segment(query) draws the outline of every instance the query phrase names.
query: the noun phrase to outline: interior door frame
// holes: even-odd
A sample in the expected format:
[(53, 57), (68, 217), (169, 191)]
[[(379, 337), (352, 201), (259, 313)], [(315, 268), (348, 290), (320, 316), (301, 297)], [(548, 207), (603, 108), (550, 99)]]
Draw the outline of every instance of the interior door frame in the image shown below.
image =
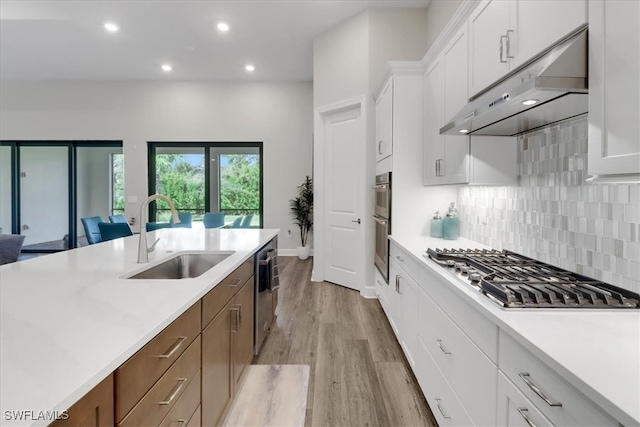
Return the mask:
[[(367, 143), (368, 139), (367, 124), (367, 109), (366, 96), (349, 99), (336, 103), (314, 108), (314, 131), (315, 135), (313, 150), (314, 196), (314, 249), (312, 276), (311, 281), (324, 281), (326, 262), (324, 254), (326, 243), (324, 232), (326, 225), (324, 212), (326, 207), (324, 181), (326, 177), (325, 153), (326, 149), (324, 143), (325, 138), (324, 123), (324, 118), (330, 115), (355, 108), (360, 109), (360, 131), (362, 136), (361, 149), (362, 156), (360, 156), (362, 176), (361, 176), (363, 191), (365, 191), (364, 185), (366, 181), (364, 175), (368, 156)], [(360, 237), (360, 245), (362, 249), (358, 255), (357, 266), (357, 276), (361, 294), (366, 288), (366, 249), (366, 232), (369, 228), (369, 221), (367, 213), (365, 196), (360, 207), (362, 221)]]

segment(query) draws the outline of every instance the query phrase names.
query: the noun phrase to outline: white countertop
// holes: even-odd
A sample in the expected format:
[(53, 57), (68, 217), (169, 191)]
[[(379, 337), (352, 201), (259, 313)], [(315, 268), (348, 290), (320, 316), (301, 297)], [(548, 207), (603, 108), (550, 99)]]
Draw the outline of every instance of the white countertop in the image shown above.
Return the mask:
[[(62, 411), (67, 409), (136, 352), (256, 251), (278, 234), (278, 229), (196, 229), (178, 228), (159, 230), (148, 234), (148, 241), (153, 243), (155, 236), (161, 238), (154, 252), (149, 254), (150, 264), (137, 264), (138, 235), (110, 241), (83, 248), (36, 258), (0, 267), (0, 425), (48, 425), (50, 420), (7, 421), (5, 411)], [(178, 252), (194, 250), (209, 251), (236, 251), (232, 255), (198, 278), (178, 280), (125, 280), (120, 277), (156, 264)]]
[(539, 358), (623, 425), (640, 425), (640, 310), (503, 309), (467, 284), (462, 282), (433, 261), (422, 256), (428, 248), (471, 248), (490, 249), (485, 246), (463, 238), (453, 241), (421, 236), (391, 236), (390, 240), (394, 241), (414, 256), (422, 265), (427, 267), (451, 284), (455, 293), (474, 305), (479, 311)]

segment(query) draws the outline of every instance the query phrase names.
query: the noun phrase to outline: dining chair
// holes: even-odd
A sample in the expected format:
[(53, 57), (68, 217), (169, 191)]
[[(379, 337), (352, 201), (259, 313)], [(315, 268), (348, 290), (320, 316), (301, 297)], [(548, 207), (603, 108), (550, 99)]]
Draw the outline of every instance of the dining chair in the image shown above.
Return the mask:
[(18, 260), (25, 237), (21, 235), (7, 234), (0, 234), (0, 265), (14, 262)]
[(117, 215), (111, 215), (108, 217), (110, 222), (113, 223), (128, 223), (127, 219), (124, 214), (121, 214)]
[(205, 228), (220, 228), (224, 226), (224, 220), (225, 214), (222, 212), (205, 212), (203, 219), (203, 224)]
[(231, 225), (230, 228), (240, 228), (242, 221), (244, 217), (242, 216), (240, 216), (235, 219)]
[(250, 228), (251, 223), (254, 216), (255, 215), (248, 215), (244, 217), (241, 223), (240, 228)]
[(97, 223), (106, 222), (99, 216), (95, 216), (93, 217), (89, 217), (81, 218), (81, 221), (85, 230), (87, 241), (90, 245), (101, 242), (102, 240), (99, 228)]
[(98, 225), (101, 235), (102, 241), (106, 241), (133, 235), (131, 228), (128, 223), (111, 223), (100, 222)]
[(172, 224), (168, 222), (148, 222), (150, 223), (146, 223), (146, 229), (149, 233), (149, 231), (154, 231), (159, 229), (168, 228), (172, 228)]
[(178, 216), (180, 220), (180, 223), (175, 223), (174, 225), (172, 217), (170, 220), (170, 224), (175, 228), (192, 228), (192, 213), (188, 212), (180, 212), (179, 211)]

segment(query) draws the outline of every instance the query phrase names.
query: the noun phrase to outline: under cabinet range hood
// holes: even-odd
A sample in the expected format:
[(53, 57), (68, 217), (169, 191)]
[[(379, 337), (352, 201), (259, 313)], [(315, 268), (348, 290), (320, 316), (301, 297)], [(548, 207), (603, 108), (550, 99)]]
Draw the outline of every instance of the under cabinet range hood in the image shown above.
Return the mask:
[(587, 28), (582, 28), (577, 32), (517, 69), (508, 74), (505, 78), (473, 98), (452, 121), (440, 129), (440, 134), (458, 135), (462, 134), (512, 136), (580, 115), (588, 113), (587, 36)]

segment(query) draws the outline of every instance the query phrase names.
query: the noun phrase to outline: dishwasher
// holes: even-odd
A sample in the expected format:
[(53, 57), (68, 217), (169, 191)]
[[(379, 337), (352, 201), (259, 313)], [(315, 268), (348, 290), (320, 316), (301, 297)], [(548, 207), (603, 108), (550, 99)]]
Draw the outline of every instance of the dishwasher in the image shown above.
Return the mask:
[(280, 285), (277, 256), (277, 238), (274, 238), (256, 253), (255, 257), (255, 283), (254, 304), (255, 310), (254, 317), (255, 321), (254, 330), (254, 355), (257, 355), (269, 331), (275, 315), (275, 311), (278, 299), (278, 289)]

